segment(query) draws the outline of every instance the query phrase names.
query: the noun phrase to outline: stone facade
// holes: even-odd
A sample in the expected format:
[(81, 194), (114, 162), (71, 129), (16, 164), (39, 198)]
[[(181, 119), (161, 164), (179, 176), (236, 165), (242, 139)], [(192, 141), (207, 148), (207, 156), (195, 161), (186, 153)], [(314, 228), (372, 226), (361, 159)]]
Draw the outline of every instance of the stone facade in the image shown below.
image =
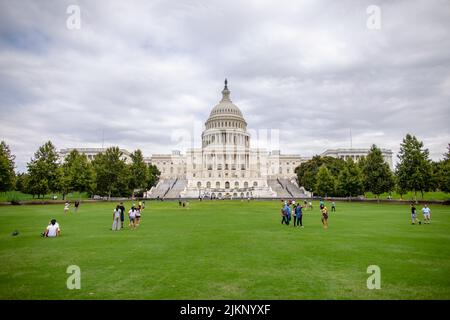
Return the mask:
[(283, 155), (278, 151), (269, 151), (259, 148), (250, 148), (251, 135), (247, 132), (247, 124), (240, 109), (230, 100), (230, 93), (226, 82), (220, 102), (214, 107), (205, 123), (205, 128), (202, 134), (202, 148), (187, 149), (185, 156), (179, 151), (173, 151), (171, 155), (155, 154), (148, 161), (157, 166), (161, 172), (161, 180), (176, 179), (186, 179), (186, 188), (181, 192), (181, 196), (191, 197), (205, 195), (221, 197), (276, 197), (277, 194), (270, 185), (270, 180), (283, 179), (295, 181), (296, 177), (295, 169), (299, 164), (307, 159), (297, 155)]
[[(362, 158), (367, 156), (370, 150), (366, 148), (341, 148), (337, 149), (328, 149), (320, 155), (323, 156), (328, 156), (336, 158), (340, 158), (345, 160), (349, 158), (356, 162)], [(392, 158), (393, 152), (388, 149), (381, 149), (382, 155), (386, 163), (390, 166), (391, 170), (393, 170), (393, 165)]]

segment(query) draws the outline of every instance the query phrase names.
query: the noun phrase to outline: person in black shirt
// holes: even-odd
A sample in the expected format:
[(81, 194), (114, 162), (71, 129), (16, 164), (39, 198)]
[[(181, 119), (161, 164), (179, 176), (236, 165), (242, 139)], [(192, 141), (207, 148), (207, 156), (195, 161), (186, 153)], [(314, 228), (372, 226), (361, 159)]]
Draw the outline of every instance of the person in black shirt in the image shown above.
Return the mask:
[(411, 217), (413, 226), (417, 221), (420, 225), (421, 223), (421, 221), (417, 219), (416, 212), (416, 208), (414, 204), (412, 203), (410, 204), (411, 210)]
[(121, 227), (123, 230), (124, 224), (124, 216), (125, 208), (122, 201), (121, 203), (120, 201), (119, 209), (121, 213), (120, 212)]
[(79, 201), (75, 201), (74, 206), (74, 212), (77, 213), (78, 212), (78, 208), (80, 203)]

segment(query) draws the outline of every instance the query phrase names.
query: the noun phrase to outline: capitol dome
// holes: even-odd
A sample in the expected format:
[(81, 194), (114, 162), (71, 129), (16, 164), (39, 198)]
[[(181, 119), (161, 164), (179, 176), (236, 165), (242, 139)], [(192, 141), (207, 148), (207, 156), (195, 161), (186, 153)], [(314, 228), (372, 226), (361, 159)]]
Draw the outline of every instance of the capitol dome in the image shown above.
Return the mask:
[[(206, 129), (228, 127), (239, 129), (246, 129), (247, 124), (244, 119), (241, 110), (231, 101), (230, 96), (230, 92), (227, 86), (227, 79), (225, 79), (225, 85), (222, 91), (222, 98), (220, 102), (213, 108), (206, 123)], [(229, 120), (233, 121), (230, 123), (227, 121)]]

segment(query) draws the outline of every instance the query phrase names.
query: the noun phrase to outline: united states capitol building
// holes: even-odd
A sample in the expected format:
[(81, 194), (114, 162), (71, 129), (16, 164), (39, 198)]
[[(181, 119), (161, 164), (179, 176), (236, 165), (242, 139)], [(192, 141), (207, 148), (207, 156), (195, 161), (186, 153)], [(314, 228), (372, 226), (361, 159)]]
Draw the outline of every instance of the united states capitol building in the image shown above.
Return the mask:
[[(170, 154), (154, 154), (150, 157), (146, 158), (146, 162), (157, 166), (161, 173), (160, 179), (157, 185), (144, 194), (149, 198), (173, 198), (184, 197), (195, 198), (199, 197), (220, 198), (262, 198), (307, 197), (311, 194), (297, 183), (295, 168), (311, 158), (301, 156), (297, 154), (283, 154), (278, 150), (267, 150), (263, 148), (252, 148), (250, 143), (251, 137), (247, 129), (247, 124), (241, 111), (232, 101), (226, 79), (220, 102), (212, 108), (201, 135), (201, 147), (187, 149), (184, 155), (179, 151), (174, 151)], [(351, 149), (328, 149), (322, 155), (346, 159), (350, 157), (356, 161), (368, 153), (369, 149)], [(83, 148), (77, 150), (88, 155), (91, 159), (104, 150), (100, 148)], [(392, 154), (391, 150), (381, 149), (385, 160), (392, 168)], [(124, 161), (130, 162), (129, 152), (121, 149)], [(62, 158), (73, 149), (63, 149), (59, 152)]]

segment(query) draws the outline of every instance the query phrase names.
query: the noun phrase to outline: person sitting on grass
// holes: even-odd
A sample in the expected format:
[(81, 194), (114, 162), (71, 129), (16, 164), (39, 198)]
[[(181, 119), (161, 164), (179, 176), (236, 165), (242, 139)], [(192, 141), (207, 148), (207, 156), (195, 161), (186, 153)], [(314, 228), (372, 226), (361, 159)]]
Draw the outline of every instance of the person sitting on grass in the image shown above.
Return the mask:
[(322, 213), (322, 218), (321, 218), (324, 229), (328, 229), (328, 210), (326, 206), (323, 206), (322, 211), (321, 209)]
[(59, 225), (56, 221), (56, 219), (52, 219), (46, 229), (43, 233), (42, 236), (47, 237), (55, 237), (60, 236), (60, 230)]

